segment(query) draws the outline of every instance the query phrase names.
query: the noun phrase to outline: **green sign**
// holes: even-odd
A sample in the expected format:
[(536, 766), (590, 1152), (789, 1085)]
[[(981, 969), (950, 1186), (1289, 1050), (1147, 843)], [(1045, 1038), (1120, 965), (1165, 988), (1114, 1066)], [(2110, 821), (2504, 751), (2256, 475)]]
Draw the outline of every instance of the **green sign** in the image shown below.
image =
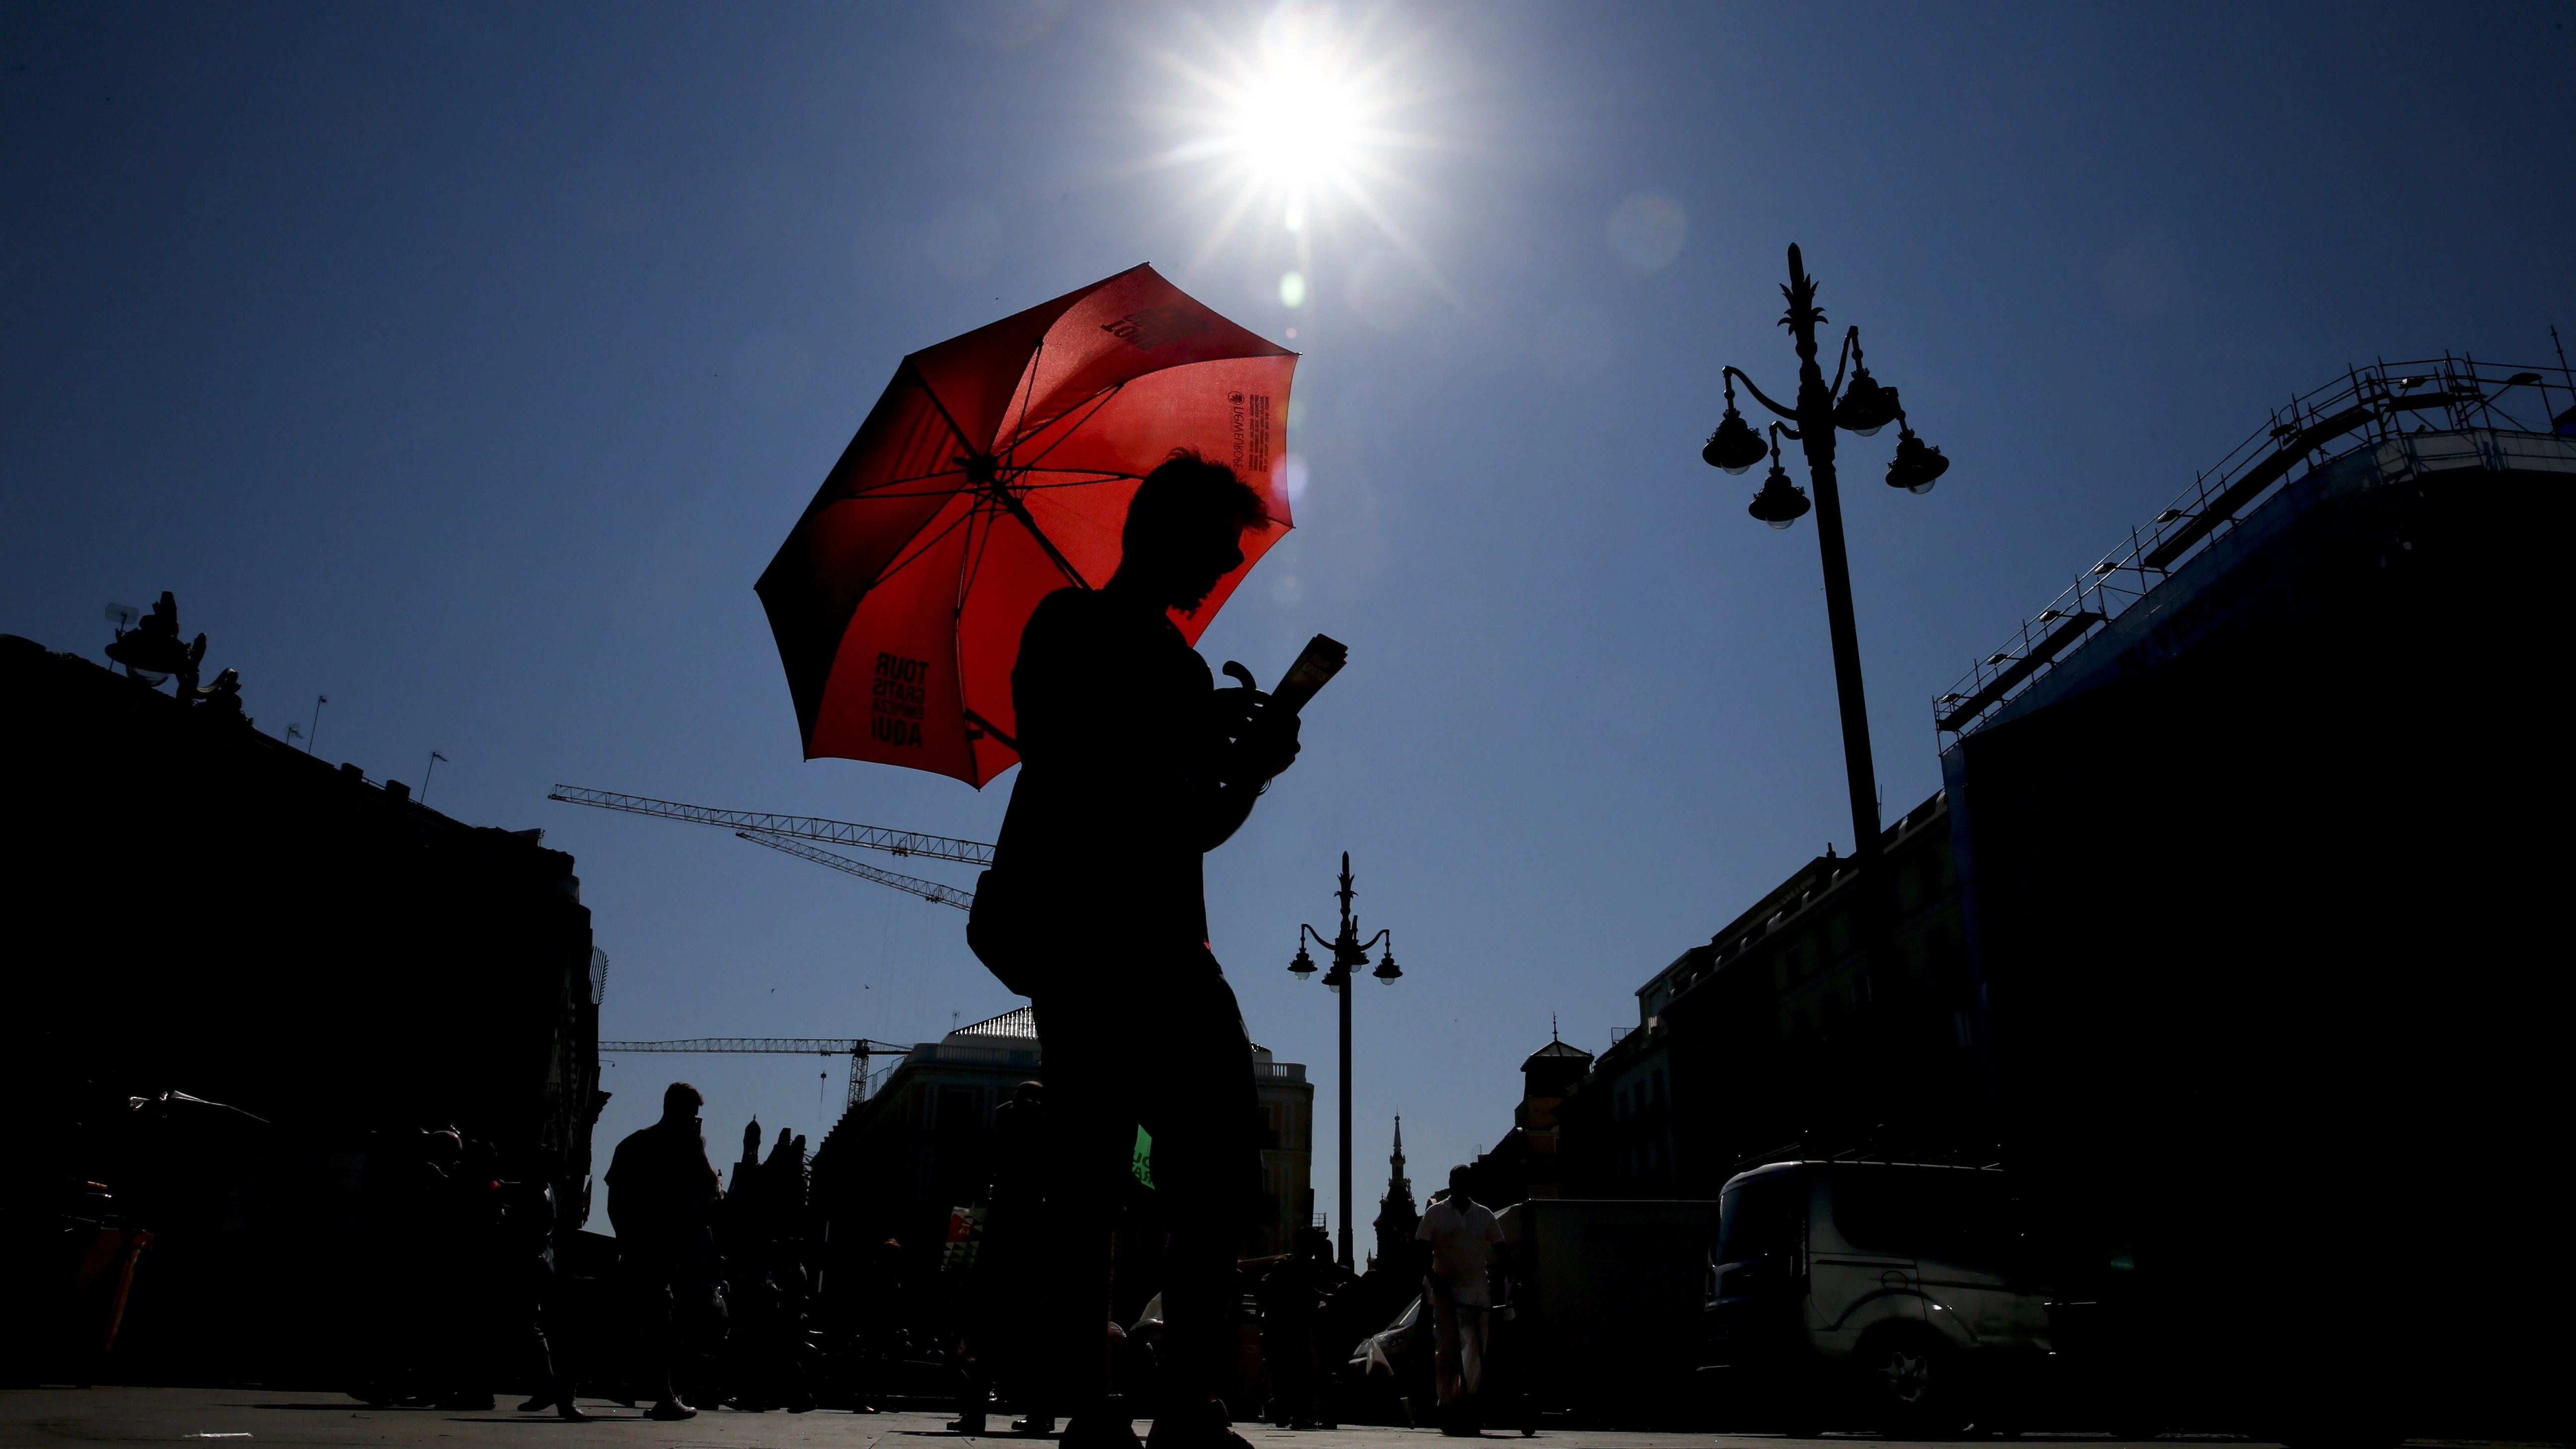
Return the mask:
[(1155, 1190), (1155, 1184), (1152, 1171), (1152, 1137), (1140, 1124), (1137, 1129), (1131, 1160), (1131, 1170), (1136, 1180), (1148, 1191)]

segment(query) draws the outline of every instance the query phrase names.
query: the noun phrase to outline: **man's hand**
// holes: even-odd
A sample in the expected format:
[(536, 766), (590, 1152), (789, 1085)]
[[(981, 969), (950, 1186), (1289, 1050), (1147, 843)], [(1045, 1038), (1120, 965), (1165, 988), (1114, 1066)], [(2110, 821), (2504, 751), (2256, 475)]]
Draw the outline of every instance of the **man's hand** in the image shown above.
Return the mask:
[(1301, 748), (1299, 737), (1301, 721), (1295, 714), (1274, 713), (1268, 708), (1266, 695), (1248, 711), (1248, 718), (1234, 745), (1229, 778), (1240, 782), (1260, 784), (1285, 771), (1296, 760)]

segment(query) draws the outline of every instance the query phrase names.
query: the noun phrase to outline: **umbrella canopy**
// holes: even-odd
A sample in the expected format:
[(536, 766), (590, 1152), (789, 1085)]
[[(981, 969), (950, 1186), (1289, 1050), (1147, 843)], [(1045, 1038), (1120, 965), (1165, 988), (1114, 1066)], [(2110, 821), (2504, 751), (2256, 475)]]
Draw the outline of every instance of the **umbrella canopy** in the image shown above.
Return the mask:
[(1117, 570), (1126, 508), (1142, 477), (1180, 447), (1230, 465), (1264, 497), (1272, 523), (1243, 539), (1244, 565), (1220, 581), (1198, 612), (1173, 618), (1192, 643), (1257, 559), (1291, 526), (1282, 459), (1295, 354), (1231, 323), (1142, 265), (908, 357), (757, 584), (794, 697), (807, 758), (840, 757), (915, 767), (980, 785), (1017, 761), (1009, 678), (1022, 631), (1040, 599), (1060, 587), (1099, 587)]

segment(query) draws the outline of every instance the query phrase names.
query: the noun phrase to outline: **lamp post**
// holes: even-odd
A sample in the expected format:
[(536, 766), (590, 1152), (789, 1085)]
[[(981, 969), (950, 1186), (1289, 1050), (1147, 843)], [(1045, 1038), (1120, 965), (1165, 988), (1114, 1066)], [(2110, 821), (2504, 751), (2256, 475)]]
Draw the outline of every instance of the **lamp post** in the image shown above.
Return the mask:
[(1312, 976), (1317, 968), (1307, 949), (1308, 936), (1329, 948), (1333, 964), (1324, 977), (1324, 984), (1339, 995), (1339, 1189), (1339, 1263), (1345, 1268), (1355, 1267), (1352, 1233), (1352, 1148), (1353, 1012), (1352, 971), (1368, 964), (1368, 950), (1384, 942), (1384, 949), (1372, 975), (1381, 982), (1390, 985), (1402, 975), (1391, 954), (1391, 932), (1383, 929), (1363, 942), (1359, 937), (1357, 921), (1351, 907), (1355, 895), (1348, 851), (1343, 853), (1339, 881), (1340, 924), (1338, 932), (1329, 942), (1317, 928), (1301, 923), (1298, 950), (1288, 969), (1302, 981)]
[(1813, 486), (1856, 850), (1867, 875), (1879, 852), (1880, 825), (1834, 457), (1837, 427), (1871, 437), (1893, 420), (1902, 430), (1885, 482), (1918, 494), (1928, 492), (1948, 467), (1948, 459), (1914, 435), (1894, 388), (1880, 385), (1865, 369), (1856, 325), (1847, 330), (1833, 382), (1827, 384), (1818, 361), (1817, 326), (1827, 320), (1816, 302), (1817, 284), (1804, 270), (1799, 247), (1788, 247), (1787, 311), (1781, 323), (1790, 329), (1800, 363), (1796, 406), (1787, 408), (1762, 393), (1749, 376), (1731, 366), (1725, 367), (1727, 410), (1701, 454), (1710, 465), (1740, 475), (1769, 456), (1772, 466), (1747, 512), (1776, 529), (1786, 529), (1811, 508), (1808, 498), (1790, 482), (1775, 445), (1767, 445), (1735, 408), (1734, 383), (1740, 379), (1756, 401), (1786, 422), (1771, 424), (1772, 432), (1801, 442)]

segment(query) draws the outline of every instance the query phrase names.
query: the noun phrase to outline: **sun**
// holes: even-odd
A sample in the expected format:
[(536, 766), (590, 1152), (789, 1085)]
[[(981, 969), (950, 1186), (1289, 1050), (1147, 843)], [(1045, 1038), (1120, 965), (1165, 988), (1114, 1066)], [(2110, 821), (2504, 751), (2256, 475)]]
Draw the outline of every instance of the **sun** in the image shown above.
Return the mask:
[(1162, 165), (1200, 171), (1200, 184), (1180, 200), (1184, 210), (1216, 213), (1190, 265), (1206, 264), (1228, 241), (1249, 230), (1259, 252), (1269, 248), (1257, 238), (1289, 233), (1291, 255), (1278, 284), (1282, 302), (1303, 315), (1315, 261), (1314, 230), (1347, 221), (1429, 269), (1387, 202), (1391, 195), (1417, 190), (1397, 164), (1406, 153), (1428, 149), (1428, 137), (1406, 124), (1423, 87), (1401, 79), (1419, 59), (1420, 39), (1401, 34), (1384, 8), (1350, 23), (1335, 6), (1315, 0), (1281, 0), (1265, 13), (1253, 34), (1221, 35), (1202, 20), (1193, 53), (1164, 52), (1158, 59), (1182, 84), (1162, 120), (1179, 139), (1160, 159)]
[(1280, 56), (1237, 95), (1224, 128), (1223, 149), (1232, 153), (1252, 178), (1278, 193), (1284, 202), (1283, 219), (1295, 230), (1291, 217), (1318, 186), (1349, 186), (1364, 143), (1364, 104), (1348, 80), (1307, 55)]

